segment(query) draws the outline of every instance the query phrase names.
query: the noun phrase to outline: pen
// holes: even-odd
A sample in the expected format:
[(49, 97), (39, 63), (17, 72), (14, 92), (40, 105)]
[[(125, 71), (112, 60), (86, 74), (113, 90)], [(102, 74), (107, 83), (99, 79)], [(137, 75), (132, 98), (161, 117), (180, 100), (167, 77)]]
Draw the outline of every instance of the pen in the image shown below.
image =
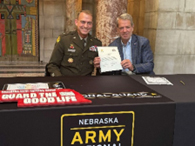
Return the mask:
[(181, 82), (184, 86), (186, 84), (181, 80), (180, 79), (180, 84)]

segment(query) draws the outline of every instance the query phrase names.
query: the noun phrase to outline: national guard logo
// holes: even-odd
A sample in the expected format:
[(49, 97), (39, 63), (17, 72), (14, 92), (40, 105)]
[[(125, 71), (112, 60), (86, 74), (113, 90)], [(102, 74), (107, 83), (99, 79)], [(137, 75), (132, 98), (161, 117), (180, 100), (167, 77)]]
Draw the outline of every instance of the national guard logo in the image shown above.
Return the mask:
[(60, 36), (58, 37), (56, 42), (58, 43), (60, 40)]

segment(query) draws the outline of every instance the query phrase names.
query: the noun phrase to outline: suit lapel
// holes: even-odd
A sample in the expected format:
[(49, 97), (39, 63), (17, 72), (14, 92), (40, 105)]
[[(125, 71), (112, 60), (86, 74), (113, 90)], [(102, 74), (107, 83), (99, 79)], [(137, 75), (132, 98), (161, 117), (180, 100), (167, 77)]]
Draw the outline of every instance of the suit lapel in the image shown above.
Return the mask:
[(135, 64), (136, 62), (136, 56), (138, 56), (138, 41), (136, 37), (134, 36), (136, 35), (132, 35), (131, 47), (132, 49), (131, 48), (132, 54), (132, 63)]
[(118, 46), (117, 45), (118, 49), (121, 59), (121, 61), (124, 60), (124, 56), (121, 42), (121, 38), (119, 39), (118, 40), (118, 44), (117, 42)]

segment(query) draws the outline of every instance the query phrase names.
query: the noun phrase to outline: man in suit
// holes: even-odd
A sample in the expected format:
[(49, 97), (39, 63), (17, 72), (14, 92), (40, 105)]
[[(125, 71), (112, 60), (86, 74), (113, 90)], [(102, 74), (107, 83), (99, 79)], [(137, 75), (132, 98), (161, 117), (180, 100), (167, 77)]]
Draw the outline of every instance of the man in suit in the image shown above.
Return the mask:
[(76, 30), (67, 34), (60, 35), (57, 40), (53, 51), (49, 62), (46, 66), (46, 69), (51, 76), (71, 76), (80, 75), (82, 76), (91, 74), (94, 68), (93, 63), (94, 58), (98, 55), (97, 52), (97, 46), (101, 46), (102, 45), (101, 41), (91, 36), (89, 33), (91, 30), (93, 25), (91, 12), (87, 10), (82, 10), (78, 15), (77, 19), (75, 20)]
[[(121, 64), (123, 68), (122, 72), (120, 73), (125, 74), (133, 74), (131, 73), (138, 74), (147, 74), (152, 75), (154, 74), (153, 70), (154, 66), (153, 59), (153, 54), (150, 46), (149, 41), (147, 38), (133, 34), (134, 26), (133, 20), (131, 15), (127, 13), (124, 13), (117, 18), (117, 30), (120, 36), (112, 42), (109, 46), (117, 46), (120, 54), (121, 60)], [(94, 61), (94, 65), (96, 68), (100, 67), (100, 58), (96, 57)], [(111, 72), (111, 74), (118, 74), (118, 72)]]

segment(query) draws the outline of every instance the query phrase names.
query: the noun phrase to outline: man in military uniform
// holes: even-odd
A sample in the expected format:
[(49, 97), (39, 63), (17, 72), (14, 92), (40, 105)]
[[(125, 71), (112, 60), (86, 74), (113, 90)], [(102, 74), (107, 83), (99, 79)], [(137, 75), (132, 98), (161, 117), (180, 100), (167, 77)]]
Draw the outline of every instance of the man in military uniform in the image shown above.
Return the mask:
[(55, 47), (53, 51), (49, 62), (46, 67), (46, 69), (52, 77), (53, 76), (69, 76), (80, 75), (82, 76), (91, 74), (94, 68), (94, 66), (93, 61), (96, 56), (98, 56), (97, 50), (97, 46), (101, 46), (103, 44), (99, 40), (91, 36), (89, 33), (91, 31), (93, 23), (92, 20), (92, 15), (89, 10), (84, 10), (79, 13), (75, 22), (77, 29), (76, 31), (68, 33), (69, 34), (64, 34), (58, 37)]

